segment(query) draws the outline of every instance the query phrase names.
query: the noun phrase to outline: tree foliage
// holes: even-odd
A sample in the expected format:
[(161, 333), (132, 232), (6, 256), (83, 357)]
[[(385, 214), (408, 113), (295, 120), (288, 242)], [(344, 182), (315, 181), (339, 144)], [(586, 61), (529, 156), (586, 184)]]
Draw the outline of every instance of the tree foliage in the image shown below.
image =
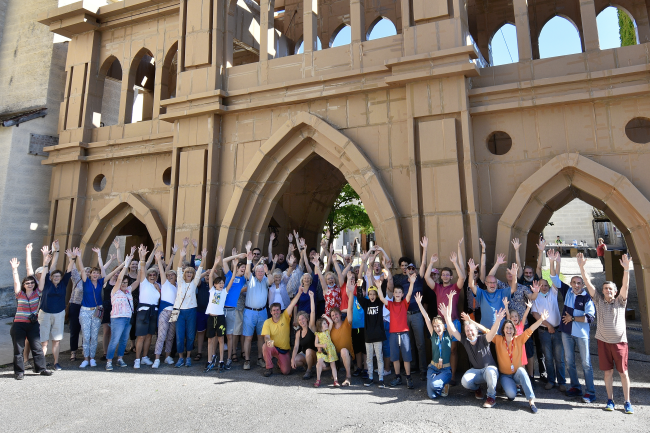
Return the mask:
[(617, 9), (618, 20), (619, 26), (619, 33), (621, 42), (621, 46), (625, 46), (636, 45), (636, 33), (633, 21), (628, 15), (628, 14), (620, 9)]
[(359, 230), (363, 233), (370, 233), (374, 232), (374, 228), (358, 194), (349, 184), (345, 184), (331, 209), (326, 221), (326, 226), (324, 231), (329, 229), (330, 233), (330, 242), (345, 230)]

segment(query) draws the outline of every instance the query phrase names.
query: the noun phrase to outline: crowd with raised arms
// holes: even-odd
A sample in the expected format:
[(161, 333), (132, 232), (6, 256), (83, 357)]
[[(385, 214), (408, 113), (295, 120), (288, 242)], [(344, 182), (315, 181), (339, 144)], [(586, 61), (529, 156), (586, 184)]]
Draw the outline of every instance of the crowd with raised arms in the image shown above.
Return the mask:
[[(560, 280), (561, 256), (554, 249), (545, 253), (545, 241), (539, 242), (536, 268), (521, 265), (518, 239), (512, 239), (516, 260), (506, 272), (506, 281), (497, 280), (496, 273), (506, 260), (502, 253), (486, 275), (485, 243), (481, 240), (480, 267), (471, 257), (465, 266), (462, 238), (448, 258), (453, 267), (433, 268), (439, 260), (438, 254), (428, 255), (428, 238), (421, 238), (422, 256), (419, 269), (410, 257), (400, 257), (397, 264), (401, 272), (393, 276), (391, 257), (377, 244), (356, 258), (335, 253), (324, 236), (319, 249), (309, 248), (296, 231), (289, 235), (288, 253), (273, 255), (274, 233), (270, 237), (267, 258), (249, 240), (241, 253), (235, 247), (227, 258), (219, 245), (211, 268), (206, 267), (207, 249), (197, 254), (198, 242), (185, 238), (180, 252), (175, 245), (167, 258), (157, 244), (150, 252), (144, 244), (122, 257), (118, 240), (114, 242), (116, 252), (104, 264), (100, 249), (95, 248), (97, 267), (84, 267), (80, 248), (66, 249), (68, 264), (65, 272), (54, 268), (59, 256), (59, 242), (42, 247), (43, 265), (34, 271), (31, 262), (32, 244), (26, 246), (26, 277), (20, 281), (18, 258), (11, 259), (17, 310), (12, 329), (15, 379), (23, 379), (30, 349), (35, 373), (47, 376), (60, 369), (59, 348), (63, 336), (68, 281), (73, 285), (68, 302), (71, 360), (75, 362), (81, 331), (83, 356), (79, 368), (97, 367), (96, 354), (100, 328), (103, 334), (105, 370), (128, 366), (124, 359), (130, 339), (135, 353), (133, 368), (189, 367), (202, 360), (204, 340), (207, 336), (207, 354), (203, 370), (224, 373), (241, 361), (243, 370), (251, 370), (253, 336), (257, 336), (257, 363), (266, 378), (277, 371), (284, 375), (298, 369), (306, 381), (316, 375), (315, 387), (330, 381), (324, 376), (331, 373), (333, 387), (348, 387), (358, 376), (365, 386), (414, 388), (414, 375), (426, 384), (427, 395), (431, 400), (447, 396), (460, 375), (460, 383), (488, 408), (495, 406), (498, 388), (510, 401), (523, 394), (532, 412), (536, 413), (534, 386), (535, 351), (545, 390), (554, 389), (592, 404), (596, 399), (590, 353), (590, 323), (597, 321), (599, 367), (604, 371), (607, 396), (606, 410), (613, 410), (613, 369), (619, 371), (625, 399), (624, 412), (632, 414), (625, 319), (631, 258), (624, 254), (619, 262), (625, 271), (620, 291), (609, 280), (597, 291), (585, 269), (586, 259), (579, 253), (577, 260), (582, 275), (572, 277), (569, 285)], [(470, 368), (466, 372), (458, 371), (459, 345), (466, 352)], [(544, 256), (549, 259), (551, 284), (540, 277)], [(575, 351), (579, 354), (585, 385), (584, 392), (577, 373)], [(54, 365), (46, 364), (45, 357), (49, 346), (54, 357)], [(179, 267), (171, 269), (177, 252)], [(154, 336), (153, 362), (149, 357)], [(107, 272), (113, 260), (118, 265)], [(562, 295), (563, 305), (558, 304), (558, 294)], [(570, 383), (565, 382), (567, 366)]]

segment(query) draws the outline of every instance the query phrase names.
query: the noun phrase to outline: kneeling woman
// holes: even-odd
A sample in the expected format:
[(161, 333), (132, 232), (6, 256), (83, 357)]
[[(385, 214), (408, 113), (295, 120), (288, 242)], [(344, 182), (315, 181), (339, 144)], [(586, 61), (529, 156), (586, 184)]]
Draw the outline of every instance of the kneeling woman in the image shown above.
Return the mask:
[[(303, 311), (298, 312), (298, 322), (300, 329), (296, 334), (294, 348), (291, 361), (291, 368), (296, 369), (300, 366), (304, 366), (306, 371), (302, 378), (305, 380), (312, 378), (312, 368), (316, 363), (315, 330), (315, 313), (314, 292), (308, 290), (308, 295), (310, 299), (311, 309), (309, 314)], [(297, 296), (303, 292), (301, 290)]]
[(544, 310), (539, 319), (521, 334), (517, 336), (515, 326), (512, 321), (508, 320), (505, 321), (502, 328), (502, 335), (496, 335), (493, 340), (495, 345), (499, 368), (500, 375), (499, 380), (508, 399), (514, 401), (517, 391), (517, 385), (520, 385), (523, 389), (525, 396), (529, 402), (531, 411), (537, 414), (537, 409), (534, 403), (535, 396), (526, 370), (522, 365), (522, 349), (525, 350), (524, 345), (536, 329), (540, 326), (542, 322), (548, 318), (548, 311)]

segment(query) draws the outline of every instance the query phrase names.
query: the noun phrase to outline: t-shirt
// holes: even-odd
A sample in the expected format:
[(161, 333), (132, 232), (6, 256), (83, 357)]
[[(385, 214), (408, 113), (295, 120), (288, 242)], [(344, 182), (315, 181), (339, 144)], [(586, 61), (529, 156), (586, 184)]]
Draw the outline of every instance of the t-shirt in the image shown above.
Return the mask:
[[(506, 346), (506, 338), (498, 334), (494, 338), (494, 342), (498, 360), (498, 364), (500, 373), (510, 375), (515, 373), (518, 368), (522, 366), (522, 350), (525, 353), (524, 343), (531, 337), (533, 331), (530, 329), (526, 329), (521, 335), (514, 337), (510, 345)], [(508, 353), (509, 349), (512, 356), (512, 361)], [(514, 370), (510, 368), (514, 365)]]
[[(417, 274), (414, 284), (409, 306), (408, 311), (419, 311), (419, 307), (415, 301), (415, 297), (416, 293), (423, 293), (424, 279)], [(402, 274), (394, 276), (393, 280), (395, 286), (401, 286), (403, 290), (403, 298), (405, 298), (408, 292), (410, 286), (410, 282), (407, 275)]]
[(357, 295), (353, 298), (352, 313), (352, 328), (357, 329), (364, 328), (365, 324), (365, 316), (363, 308), (358, 301)]
[(220, 315), (224, 315), (224, 307), (227, 296), (225, 289), (217, 290), (213, 287), (209, 291), (209, 300), (205, 312), (207, 314), (215, 316)]
[[(237, 307), (238, 302), (242, 289), (246, 283), (246, 279), (245, 276), (240, 276), (235, 278), (226, 298), (225, 307), (230, 307), (234, 308)], [(230, 280), (233, 276), (232, 271), (229, 270), (226, 274), (226, 278), (225, 282), (226, 286), (229, 284)]]
[(452, 291), (456, 291), (456, 294), (452, 300), (452, 309), (451, 316), (452, 320), (459, 320), (458, 307), (458, 297), (460, 294), (461, 290), (456, 283), (450, 285), (446, 287), (441, 284), (436, 283), (433, 289), (434, 292), (438, 301), (438, 308), (437, 312), (443, 319), (444, 322), (445, 320), (444, 316), (440, 310), (440, 304), (445, 304), (443, 305), (448, 306), (449, 302), (448, 294), (452, 292)]
[(627, 299), (623, 299), (619, 296), (614, 299), (611, 303), (606, 302), (602, 292), (596, 291), (593, 299), (596, 310), (597, 329), (595, 337), (599, 340), (608, 343), (614, 344), (627, 342), (626, 331), (626, 325), (625, 312), (627, 303)]
[(478, 369), (482, 369), (489, 366), (497, 366), (491, 352), (490, 345), (485, 335), (478, 335), (475, 344), (472, 344), (467, 338), (464, 332), (458, 331), (461, 335), (461, 343), (464, 347), (467, 353), (472, 368)]
[(509, 287), (506, 287), (501, 289), (496, 289), (495, 292), (491, 293), (489, 291), (478, 288), (476, 297), (481, 309), (481, 319), (480, 324), (489, 329), (490, 329), (494, 323), (497, 311), (503, 308), (503, 298), (511, 299), (511, 291)]
[(176, 286), (167, 280), (166, 280), (164, 284), (162, 285), (161, 290), (161, 308), (163, 303), (165, 305), (164, 310), (171, 310), (176, 298), (176, 294), (177, 290)]
[(268, 278), (265, 274), (260, 281), (254, 274), (253, 274), (247, 284), (246, 301), (245, 306), (249, 308), (256, 309), (264, 308), (267, 305), (269, 282)]
[(526, 303), (528, 299), (533, 293), (529, 286), (521, 284), (517, 284), (517, 290), (511, 296), (511, 300), (509, 304), (509, 308), (513, 309), (519, 314), (519, 318), (522, 323), (527, 323), (527, 317), (523, 316), (527, 307)]
[[(549, 291), (545, 294), (540, 291), (531, 309), (531, 312), (535, 312), (541, 314), (546, 310), (550, 314), (546, 322), (552, 325), (554, 328), (559, 326), (561, 319), (558, 304), (558, 291), (552, 286)], [(539, 327), (546, 327), (546, 325), (542, 323)]]
[[(304, 311), (309, 314), (311, 313), (311, 302), (310, 298), (309, 293), (302, 292), (298, 301), (297, 307), (298, 311)], [(314, 292), (314, 297), (315, 297), (315, 292), (313, 291), (311, 285), (309, 289), (313, 294)], [(316, 299), (314, 298), (314, 302), (316, 303)]]
[(352, 359), (355, 359), (354, 349), (353, 349), (351, 333), (352, 331), (351, 324), (347, 320), (343, 320), (340, 327), (337, 329), (333, 325), (330, 333), (331, 339), (333, 343), (336, 348), (337, 353), (340, 353), (342, 349), (347, 349)]
[(89, 276), (83, 284), (84, 287), (82, 303), (82, 307), (93, 308), (102, 305), (102, 299), (101, 294), (102, 288), (104, 284), (104, 278), (99, 278), (96, 283), (94, 287), (90, 277)]
[(290, 333), (291, 317), (285, 310), (281, 315), (277, 323), (273, 321), (273, 317), (268, 319), (263, 323), (262, 335), (269, 335), (271, 340), (273, 340), (275, 347), (284, 350), (290, 350)]
[(197, 309), (200, 311), (204, 311), (207, 307), (209, 302), (210, 296), (210, 290), (209, 283), (205, 279), (201, 279), (197, 287), (197, 297), (196, 295), (197, 303)]
[(384, 305), (377, 296), (374, 302), (373, 302), (366, 298), (358, 298), (358, 302), (364, 311), (365, 342), (370, 343), (384, 341), (386, 338), (383, 322), (383, 310)]
[(62, 312), (65, 308), (65, 299), (68, 283), (72, 274), (68, 272), (61, 276), (61, 280), (56, 287), (50, 278), (50, 273), (46, 273), (44, 287), (42, 291), (41, 308), (45, 312), (54, 314)]
[(139, 284), (140, 289), (139, 294), (139, 304), (153, 305), (156, 306), (159, 304), (160, 294), (154, 285), (146, 279)]
[(451, 348), (451, 343), (452, 343), (450, 334), (446, 331), (444, 331), (441, 339), (438, 335), (434, 332), (430, 339), (432, 346), (432, 363), (437, 363), (441, 357), (443, 364), (450, 364)]
[(598, 245), (596, 249), (597, 255), (598, 257), (602, 257), (604, 256), (605, 248), (605, 243)]
[(391, 317), (389, 329), (389, 333), (408, 332), (407, 315), (408, 305), (405, 299), (401, 299), (403, 300), (399, 302), (393, 301), (389, 301), (385, 307), (391, 312)]

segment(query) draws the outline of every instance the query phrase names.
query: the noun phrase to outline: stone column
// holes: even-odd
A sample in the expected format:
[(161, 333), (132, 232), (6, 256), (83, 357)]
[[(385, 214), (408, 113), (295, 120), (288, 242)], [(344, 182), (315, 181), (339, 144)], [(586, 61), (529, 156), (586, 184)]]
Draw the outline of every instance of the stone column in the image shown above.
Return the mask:
[(260, 0), (260, 53), (259, 55), (261, 63), (275, 57), (274, 16), (274, 8), (275, 0)]
[(304, 9), (303, 14), (303, 41), (304, 53), (316, 51), (317, 45), (317, 27), (318, 5), (318, 0), (303, 0)]
[(350, 0), (350, 7), (351, 29), (351, 40), (352, 44), (362, 42), (366, 40), (365, 23), (365, 0)]
[(595, 8), (593, 0), (580, 0), (580, 10), (582, 26), (582, 31), (583, 47), (585, 52), (595, 50), (599, 50), (599, 42)]
[(530, 33), (530, 26), (529, 21), (527, 0), (514, 0), (513, 3), (514, 12), (517, 37), (518, 51), (519, 61), (532, 59), (532, 49)]

